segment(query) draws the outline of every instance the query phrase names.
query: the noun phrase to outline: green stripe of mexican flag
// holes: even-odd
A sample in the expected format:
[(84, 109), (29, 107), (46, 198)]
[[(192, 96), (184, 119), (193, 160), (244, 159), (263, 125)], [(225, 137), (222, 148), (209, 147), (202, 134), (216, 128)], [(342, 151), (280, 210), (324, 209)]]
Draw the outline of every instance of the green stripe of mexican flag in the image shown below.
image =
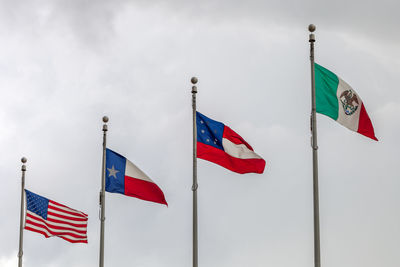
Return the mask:
[(349, 129), (357, 132), (374, 140), (379, 141), (375, 136), (373, 127), (364, 105), (361, 99), (349, 85), (332, 72), (315, 63), (315, 77), (316, 99), (316, 111), (330, 117)]

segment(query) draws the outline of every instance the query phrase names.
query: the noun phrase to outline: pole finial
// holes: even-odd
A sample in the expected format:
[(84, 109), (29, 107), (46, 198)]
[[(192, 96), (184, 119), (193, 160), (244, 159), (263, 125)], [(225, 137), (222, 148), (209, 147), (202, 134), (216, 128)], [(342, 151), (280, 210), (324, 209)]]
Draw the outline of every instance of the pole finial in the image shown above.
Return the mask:
[(21, 160), (21, 161), (23, 164), (21, 167), (21, 171), (26, 171), (26, 167), (25, 163), (27, 162), (27, 158), (26, 157), (22, 157)]
[(102, 116), (104, 117), (102, 119), (104, 123), (107, 123), (109, 120), (110, 119), (106, 116)]
[(197, 77), (192, 77), (191, 80), (192, 85), (193, 83), (192, 90), (192, 94), (196, 94), (197, 92), (197, 86), (195, 86), (196, 83), (197, 85), (198, 79)]
[(310, 32), (309, 37), (309, 41), (310, 43), (314, 43), (315, 41), (315, 36), (313, 32), (316, 30), (316, 26), (314, 24), (310, 24), (308, 27), (308, 29)]

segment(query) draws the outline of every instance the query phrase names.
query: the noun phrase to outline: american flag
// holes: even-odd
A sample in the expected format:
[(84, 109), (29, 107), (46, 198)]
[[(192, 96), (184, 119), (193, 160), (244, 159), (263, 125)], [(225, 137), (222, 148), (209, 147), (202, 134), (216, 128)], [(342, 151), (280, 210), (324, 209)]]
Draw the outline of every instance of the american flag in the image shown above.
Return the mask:
[(26, 197), (26, 206), (25, 227), (24, 229), (36, 232), (42, 234), (47, 238), (53, 236), (57, 236), (71, 243), (87, 243), (87, 227), (88, 215), (82, 212), (75, 210), (51, 200), (31, 192), (25, 189)]

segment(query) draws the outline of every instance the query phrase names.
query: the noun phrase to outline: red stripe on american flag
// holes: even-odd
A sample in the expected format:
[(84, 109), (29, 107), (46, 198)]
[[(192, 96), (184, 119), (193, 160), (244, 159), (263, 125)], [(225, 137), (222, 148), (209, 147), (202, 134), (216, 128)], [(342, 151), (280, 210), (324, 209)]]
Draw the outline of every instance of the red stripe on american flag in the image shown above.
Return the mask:
[(43, 235), (47, 238), (51, 237), (48, 235), (47, 234), (46, 232), (32, 228), (28, 226), (27, 227), (26, 225), (24, 229), (39, 233)]
[[(86, 234), (86, 230), (81, 230), (73, 229), (65, 227), (55, 226), (51, 226), (51, 228), (49, 228), (49, 224), (44, 225), (43, 226), (44, 222), (40, 223), (34, 220), (27, 219), (26, 222), (26, 223), (40, 227), (49, 231), (51, 234), (56, 235), (59, 233), (61, 233), (64, 231), (74, 232), (75, 234), (81, 236), (79, 237), (84, 237)], [(52, 231), (53, 230), (55, 231)]]
[(86, 238), (85, 233), (86, 235), (85, 231), (82, 236), (74, 233), (66, 232), (65, 232), (66, 230), (70, 231), (74, 231), (75, 230), (62, 229), (60, 229), (64, 231), (54, 231), (56, 230), (60, 230), (53, 227), (48, 227), (48, 225), (44, 225), (40, 223), (35, 222), (30, 220), (27, 220), (27, 225), (28, 223), (31, 227), (34, 226), (35, 226), (39, 228), (47, 230), (48, 234), (52, 234), (49, 236), (62, 236), (67, 235), (75, 238), (82, 239)]
[[(57, 236), (71, 243), (87, 243), (87, 221), (88, 219), (86, 214), (72, 209), (68, 207), (52, 201), (50, 199), (48, 206), (48, 215), (47, 220), (32, 212), (27, 210), (25, 222), (25, 229), (42, 234), (47, 238), (53, 236)], [(73, 216), (66, 216), (60, 213), (69, 214)]]
[(67, 224), (74, 227), (86, 227), (87, 225), (87, 221), (83, 224), (76, 224), (68, 222), (67, 222), (64, 220), (59, 220), (51, 218), (48, 217), (47, 220), (48, 222), (59, 223)]
[(87, 222), (86, 224), (78, 225), (74, 225), (70, 223), (68, 224), (58, 220), (49, 220), (48, 218), (47, 222), (42, 218), (36, 215), (32, 215), (28, 213), (29, 214), (25, 215), (31, 219), (45, 223), (55, 229), (63, 229), (67, 230), (70, 229), (74, 229), (74, 231), (80, 232), (84, 232), (86, 231), (81, 229), (87, 229)]
[(59, 229), (59, 227), (57, 226), (52, 225), (48, 223), (46, 223), (46, 221), (41, 218), (40, 218), (33, 216), (27, 216), (30, 218), (27, 218), (26, 223), (37, 227), (41, 227), (42, 229), (46, 229), (49, 233), (50, 234), (57, 235), (56, 232), (61, 233), (61, 234), (65, 232), (65, 233), (70, 232), (76, 233), (77, 235), (81, 235), (81, 234), (85, 235), (86, 233), (84, 229), (82, 234), (78, 232), (83, 230), (81, 230), (73, 228), (69, 228)]
[(77, 213), (85, 216), (88, 217), (88, 215), (83, 212), (70, 208), (64, 205), (54, 201), (50, 200), (48, 201), (51, 203), (53, 203), (60, 206), (72, 211), (77, 212)]
[(67, 238), (63, 236), (61, 236), (59, 237), (71, 243), (88, 243), (88, 240), (87, 239), (81, 240), (74, 240)]
[(70, 220), (79, 222), (80, 221), (87, 221), (87, 218), (85, 217), (78, 218), (76, 217), (66, 216), (55, 212), (49, 211), (54, 209), (52, 208), (54, 207), (50, 207), (50, 204), (48, 210), (48, 215), (51, 215), (57, 217), (61, 219)]
[[(49, 219), (48, 217), (46, 221), (41, 217), (35, 214), (32, 214), (28, 213), (27, 216), (33, 219), (38, 220), (45, 222), (50, 225), (53, 226), (68, 227), (66, 228), (73, 229), (82, 228), (86, 228), (87, 226), (87, 222), (83, 224), (75, 224), (67, 222), (61, 220)], [(62, 225), (57, 225), (60, 224)]]
[[(62, 212), (68, 214), (72, 215), (76, 217), (79, 216), (77, 217), (82, 217), (82, 214), (77, 212), (73, 212), (69, 210), (58, 208), (57, 206), (51, 205), (51, 209), (54, 210)], [(52, 202), (51, 204), (53, 204)]]
[[(61, 238), (69, 242), (74, 243), (88, 243), (88, 240), (86, 239), (73, 240), (63, 236), (58, 236)], [(30, 230), (31, 231), (36, 232), (43, 235), (47, 238), (51, 237), (52, 236), (48, 236), (46, 232), (29, 227), (25, 227), (26, 230)]]

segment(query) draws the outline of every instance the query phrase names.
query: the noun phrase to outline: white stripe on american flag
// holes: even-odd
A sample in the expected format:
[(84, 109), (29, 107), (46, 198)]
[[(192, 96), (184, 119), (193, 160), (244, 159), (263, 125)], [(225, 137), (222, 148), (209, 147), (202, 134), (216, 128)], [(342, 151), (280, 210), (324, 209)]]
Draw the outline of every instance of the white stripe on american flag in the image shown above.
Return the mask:
[(46, 233), (47, 237), (54, 236), (63, 236), (79, 240), (87, 239), (85, 235), (78, 235), (74, 233), (68, 232), (70, 231), (55, 232), (50, 230), (43, 222), (38, 224), (34, 224), (31, 222), (25, 227), (30, 227), (35, 229), (40, 230)]
[[(41, 233), (45, 235), (46, 237), (50, 237), (52, 236), (47, 230), (42, 228), (43, 227), (37, 227), (33, 225), (29, 226), (28, 225), (25, 229)], [(86, 242), (83, 243), (87, 243), (87, 242), (87, 238), (75, 238), (70, 236), (60, 235), (58, 236), (67, 240), (66, 238), (70, 239), (71, 240), (76, 241), (73, 243), (76, 243), (78, 241), (86, 241)]]
[(77, 231), (77, 233), (86, 231), (87, 225), (87, 223), (82, 225), (82, 227), (77, 227), (69, 225), (70, 224), (57, 223), (46, 221), (41, 217), (29, 211), (27, 211), (27, 217), (30, 217), (26, 220), (32, 220), (37, 223), (44, 223), (51, 228), (55, 229), (62, 228), (67, 229), (65, 230)]
[(54, 211), (57, 208), (61, 210), (60, 212), (64, 211), (66, 212), (65, 215), (73, 216), (78, 217), (82, 217), (82, 216), (86, 217), (88, 216), (84, 213), (70, 208), (56, 202), (50, 200), (51, 203), (54, 208)]
[(48, 212), (47, 221), (40, 216), (28, 210), (27, 211), (25, 221), (25, 229), (37, 232), (43, 234), (47, 238), (53, 236), (58, 236), (70, 242), (75, 243), (80, 242), (87, 243), (87, 222), (88, 218), (85, 213), (75, 210), (53, 201), (49, 199), (48, 206)]
[(81, 219), (85, 217), (82, 215), (76, 216), (78, 215), (73, 215), (69, 213), (64, 212), (57, 209), (56, 209), (50, 205), (49, 204), (48, 211), (48, 212), (55, 213), (59, 215), (60, 215), (72, 218), (73, 219), (75, 218), (78, 219), (80, 218)]
[(48, 215), (47, 220), (50, 224), (50, 222), (56, 225), (58, 224), (56, 223), (65, 223), (71, 226), (72, 227), (85, 227), (87, 226), (83, 226), (87, 224), (86, 221), (76, 221), (64, 219), (61, 221), (59, 217), (51, 215)]
[(74, 229), (66, 227), (58, 227), (50, 224), (45, 220), (41, 217), (29, 211), (28, 210), (29, 214), (27, 214), (26, 222), (26, 226), (37, 227), (39, 227), (46, 231), (49, 235), (50, 236), (58, 236), (60, 235), (73, 237), (78, 238), (87, 238), (86, 233), (86, 229), (85, 227), (83, 231), (77, 231)]

